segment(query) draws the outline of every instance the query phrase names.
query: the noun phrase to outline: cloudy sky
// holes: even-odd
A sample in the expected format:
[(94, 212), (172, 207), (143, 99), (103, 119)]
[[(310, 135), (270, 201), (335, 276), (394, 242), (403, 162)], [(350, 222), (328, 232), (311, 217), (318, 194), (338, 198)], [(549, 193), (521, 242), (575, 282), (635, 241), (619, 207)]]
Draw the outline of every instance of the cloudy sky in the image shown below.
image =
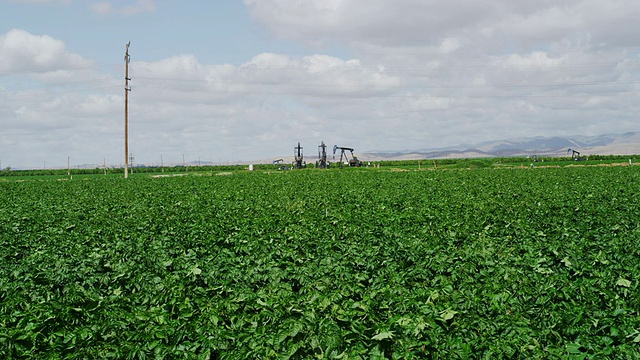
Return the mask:
[(69, 156), (73, 167), (124, 163), (124, 47), (130, 40), (129, 149), (137, 163), (151, 164), (192, 162), (213, 163), (259, 162), (292, 155), (298, 141), (311, 163), (321, 142), (356, 148), (356, 152), (434, 148), (529, 136), (592, 135), (640, 130), (640, 25), (640, 2), (636, 0), (227, 0), (212, 1), (142, 0), (0, 0), (0, 166), (16, 168), (66, 167)]

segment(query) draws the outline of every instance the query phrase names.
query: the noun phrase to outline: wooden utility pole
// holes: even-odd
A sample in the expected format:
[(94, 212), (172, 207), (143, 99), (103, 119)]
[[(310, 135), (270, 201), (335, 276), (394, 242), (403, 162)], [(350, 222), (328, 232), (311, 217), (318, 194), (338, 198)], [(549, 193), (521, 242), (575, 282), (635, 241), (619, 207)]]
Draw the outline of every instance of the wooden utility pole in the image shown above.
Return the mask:
[(124, 151), (125, 159), (125, 178), (128, 178), (128, 158), (129, 154), (128, 147), (128, 94), (131, 90), (129, 83), (130, 79), (128, 73), (130, 58), (128, 49), (129, 51), (130, 41), (126, 45), (126, 50), (124, 59), (125, 61), (125, 147)]

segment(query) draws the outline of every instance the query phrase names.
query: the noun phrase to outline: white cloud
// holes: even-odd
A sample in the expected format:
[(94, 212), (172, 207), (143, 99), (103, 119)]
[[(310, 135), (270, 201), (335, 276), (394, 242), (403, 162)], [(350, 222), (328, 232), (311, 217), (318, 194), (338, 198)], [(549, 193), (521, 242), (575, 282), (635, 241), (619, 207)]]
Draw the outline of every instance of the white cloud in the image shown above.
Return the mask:
[(556, 67), (563, 64), (566, 60), (565, 56), (558, 58), (551, 58), (546, 52), (538, 51), (531, 52), (533, 53), (523, 55), (519, 54), (511, 54), (501, 59), (494, 62), (494, 64), (499, 65), (501, 64), (505, 66), (522, 69), (523, 68), (528, 70), (535, 67), (547, 68)]
[(61, 4), (66, 5), (70, 4), (73, 0), (10, 0), (10, 2), (15, 3), (22, 4), (20, 3), (27, 4), (47, 4), (51, 3), (56, 4)]
[[(439, 1), (423, 0), (244, 0), (254, 21), (279, 38), (300, 43), (307, 52), (265, 51), (257, 54), (249, 51), (246, 59), (229, 64), (205, 60), (204, 56), (186, 53), (130, 63), (130, 145), (139, 163), (157, 163), (162, 153), (165, 162), (181, 163), (183, 157), (208, 161), (265, 160), (289, 155), (298, 141), (312, 154), (319, 142), (356, 147), (356, 151), (428, 148), (537, 135), (547, 136), (636, 131), (640, 89), (639, 29), (633, 20), (640, 17), (640, 3), (629, 0), (602, 0), (532, 1), (495, 0), (484, 2), (465, 0)], [(99, 72), (92, 62), (68, 51), (61, 40), (16, 30), (0, 36), (0, 64), (0, 73), (8, 73), (17, 83), (0, 77), (0, 121), (4, 121), (0, 145), (20, 139), (32, 145), (24, 151), (40, 158), (56, 153), (57, 158), (84, 156), (83, 162), (121, 162), (124, 91), (120, 63), (115, 74)], [(107, 14), (130, 14), (154, 9), (153, 2), (137, 2), (129, 11), (113, 1), (94, 3), (96, 12)], [(321, 49), (342, 49), (330, 55)], [(225, 50), (215, 48), (213, 58)]]
[(95, 12), (99, 14), (108, 14), (112, 12), (112, 7), (111, 3), (107, 2), (97, 2), (93, 4), (92, 3), (91, 9)]
[(92, 65), (92, 62), (86, 60), (76, 54), (71, 53), (67, 51), (63, 42), (46, 35), (39, 36), (31, 34), (23, 30), (15, 29), (5, 34), (0, 35), (0, 53), (7, 55), (0, 57), (0, 72), (7, 73), (19, 73), (21, 72), (32, 73), (71, 68), (84, 68)]
[(106, 15), (111, 14), (134, 15), (140, 13), (151, 12), (155, 11), (156, 7), (154, 0), (137, 0), (135, 4), (118, 7), (114, 6), (112, 1), (104, 1), (96, 2), (91, 5), (91, 9), (96, 13)]
[(452, 29), (458, 30), (471, 29), (479, 23), (486, 22), (500, 2), (484, 3), (472, 1), (452, 1), (448, 2), (436, 1), (408, 0), (391, 1), (379, 0), (336, 0), (328, 2), (323, 0), (293, 2), (285, 0), (244, 0), (254, 18), (261, 23), (270, 31), (278, 36), (309, 42), (316, 41), (320, 42), (335, 39), (346, 42), (366, 42), (390, 46), (399, 42), (403, 44), (422, 45), (438, 42), (451, 36), (446, 34)]
[(404, 46), (435, 46), (448, 39), (458, 39), (456, 49), (462, 44), (487, 46), (494, 42), (507, 40), (509, 44), (493, 43), (501, 49), (506, 45), (530, 47), (568, 39), (591, 37), (592, 41), (614, 44), (634, 42), (637, 47), (640, 28), (632, 25), (640, 15), (640, 5), (634, 0), (571, 0), (560, 2), (547, 0), (531, 2), (507, 0), (495, 0), (488, 2), (465, 0), (440, 1), (406, 0), (391, 1), (383, 0), (319, 0), (301, 1), (279, 0), (244, 0), (252, 16), (269, 31), (277, 36), (307, 43), (321, 43), (337, 41), (349, 44), (360, 43), (389, 47)]

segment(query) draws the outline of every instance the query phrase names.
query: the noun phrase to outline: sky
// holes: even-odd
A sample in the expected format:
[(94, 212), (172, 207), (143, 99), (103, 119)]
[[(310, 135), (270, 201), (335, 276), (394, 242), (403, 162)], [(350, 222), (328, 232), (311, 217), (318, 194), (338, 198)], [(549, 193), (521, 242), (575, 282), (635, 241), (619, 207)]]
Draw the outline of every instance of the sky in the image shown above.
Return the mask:
[(299, 141), (308, 162), (315, 162), (319, 143), (356, 148), (354, 152), (403, 151), (471, 145), (486, 141), (542, 136), (596, 135), (640, 130), (638, 123), (640, 111), (640, 2), (636, 0), (225, 0), (210, 1), (144, 0), (0, 0), (0, 168), (22, 169), (112, 166), (124, 165), (125, 61), (126, 44), (130, 42), (129, 149), (134, 164), (159, 165), (187, 162), (204, 164), (267, 163), (280, 157), (291, 157)]

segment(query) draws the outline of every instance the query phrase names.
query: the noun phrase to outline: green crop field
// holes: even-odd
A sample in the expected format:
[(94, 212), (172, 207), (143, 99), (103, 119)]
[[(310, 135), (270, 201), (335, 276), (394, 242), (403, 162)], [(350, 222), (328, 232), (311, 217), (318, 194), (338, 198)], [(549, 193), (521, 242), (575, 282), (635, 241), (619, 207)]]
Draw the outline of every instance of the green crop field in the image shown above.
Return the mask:
[(141, 175), (127, 179), (99, 176), (63, 181), (52, 180), (0, 181), (0, 358), (198, 358), (209, 359), (335, 358), (346, 359), (406, 358), (545, 359), (640, 359), (640, 176), (636, 166), (562, 168), (381, 171), (369, 169), (231, 172), (225, 175), (154, 178)]

